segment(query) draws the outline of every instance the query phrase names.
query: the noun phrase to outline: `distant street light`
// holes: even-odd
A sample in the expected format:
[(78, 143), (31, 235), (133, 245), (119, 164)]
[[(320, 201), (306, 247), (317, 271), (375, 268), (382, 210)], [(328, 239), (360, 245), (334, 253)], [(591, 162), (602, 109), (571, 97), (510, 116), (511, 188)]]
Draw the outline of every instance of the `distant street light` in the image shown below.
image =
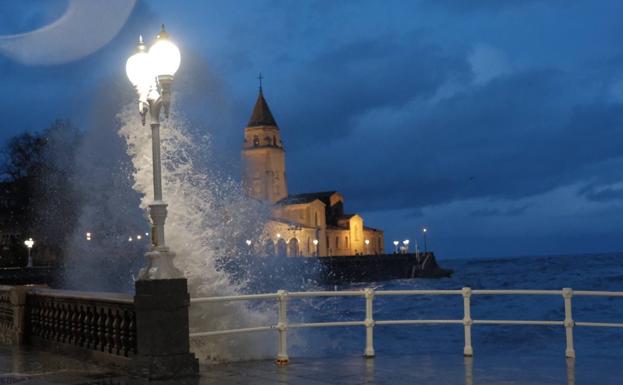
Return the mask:
[(91, 240), (91, 236), (92, 236), (91, 232), (86, 232), (85, 236), (87, 241), (90, 241)]
[(410, 241), (407, 239), (406, 239), (402, 242), (404, 246), (404, 249), (405, 253), (408, 253), (408, 246)]
[(314, 244), (315, 248), (315, 256), (318, 257), (319, 255), (319, 240), (317, 239), (315, 239), (311, 242)]
[(128, 242), (132, 242), (133, 240), (132, 236), (131, 238), (130, 236), (128, 239)]
[(31, 255), (31, 250), (34, 245), (35, 241), (31, 238), (27, 239), (29, 240), (24, 241), (25, 246), (27, 247), (28, 253), (27, 267), (33, 267), (33, 263)]
[(393, 243), (395, 247), (394, 253), (398, 253), (398, 249), (399, 241), (395, 240), (394, 242), (393, 240)]
[(251, 254), (251, 249), (252, 241), (248, 239), (246, 241), (245, 239), (246, 246), (247, 244), (247, 252), (250, 256)]
[(425, 226), (422, 230), (424, 239), (424, 253), (427, 253), (427, 231), (428, 231), (426, 227)]
[(138, 240), (141, 240), (142, 238), (142, 237), (140, 234), (136, 236), (137, 241)]
[(148, 50), (140, 35), (135, 53), (126, 61), (126, 71), (129, 79), (138, 92), (139, 110), (143, 125), (149, 112), (151, 129), (154, 196), (153, 202), (149, 204), (151, 221), (153, 225), (152, 236), (152, 247), (146, 254), (149, 264), (139, 272), (139, 279), (169, 279), (182, 277), (182, 273), (173, 265), (172, 260), (175, 255), (166, 245), (164, 227), (167, 214), (167, 204), (163, 201), (161, 170), (160, 139), (160, 113), (162, 109), (168, 119), (171, 100), (171, 87), (174, 76), (180, 65), (181, 57), (178, 47), (171, 40), (163, 25), (161, 31), (157, 34), (155, 43)]
[(369, 239), (365, 239), (364, 244), (365, 242), (366, 254), (369, 254), (369, 245), (370, 241)]

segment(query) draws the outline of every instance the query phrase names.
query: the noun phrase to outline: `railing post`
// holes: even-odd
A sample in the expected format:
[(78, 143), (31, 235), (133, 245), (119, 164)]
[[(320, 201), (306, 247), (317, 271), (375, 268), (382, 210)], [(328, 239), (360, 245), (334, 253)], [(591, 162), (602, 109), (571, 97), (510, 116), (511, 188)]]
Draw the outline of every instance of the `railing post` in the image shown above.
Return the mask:
[(570, 288), (563, 288), (562, 293), (564, 300), (565, 312), (565, 316), (564, 325), (566, 333), (566, 350), (565, 354), (567, 358), (575, 358), (575, 354), (573, 337), (573, 333), (574, 321), (572, 315), (572, 304), (573, 290)]
[(287, 321), (287, 306), (288, 292), (284, 290), (279, 290), (277, 294), (278, 294), (279, 307), (279, 319), (277, 327), (279, 334), (279, 351), (277, 356), (276, 363), (280, 365), (284, 365), (288, 363), (289, 359), (287, 352), (287, 332), (288, 328)]
[(464, 328), (464, 337), (465, 341), (464, 352), (464, 356), (473, 356), (473, 351), (471, 337), (471, 326), (473, 323), (471, 316), (471, 301), (472, 289), (468, 287), (462, 287), (462, 293), (464, 301), (464, 316), (463, 320)]
[(366, 345), (364, 355), (367, 358), (373, 358), (375, 354), (373, 342), (373, 331), (375, 323), (373, 317), (373, 303), (375, 294), (374, 289), (370, 288), (366, 288), (364, 292), (366, 303), (366, 317), (364, 322), (366, 329)]

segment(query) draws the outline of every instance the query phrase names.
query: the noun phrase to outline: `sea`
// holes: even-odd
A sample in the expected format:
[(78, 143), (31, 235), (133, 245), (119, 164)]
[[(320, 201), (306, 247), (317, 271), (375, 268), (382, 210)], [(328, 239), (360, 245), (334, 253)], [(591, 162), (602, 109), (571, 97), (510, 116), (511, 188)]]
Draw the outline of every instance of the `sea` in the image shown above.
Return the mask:
[[(540, 384), (573, 383), (600, 384), (623, 384), (623, 328), (602, 328), (574, 327), (576, 360), (565, 360), (565, 329), (561, 326), (474, 325), (472, 329), (473, 361), (463, 361), (464, 331), (462, 325), (379, 325), (374, 328), (374, 346), (377, 356), (385, 359), (411, 357), (414, 370), (457, 371), (456, 378), (462, 378), (463, 371), (479, 373), (491, 383), (509, 384), (530, 383)], [(571, 288), (575, 290), (623, 291), (623, 254), (592, 254), (588, 255), (527, 257), (491, 259), (438, 259), (439, 265), (455, 270), (451, 278), (431, 279), (422, 278), (323, 286), (315, 288), (325, 290), (358, 290), (370, 287), (376, 290), (449, 289), (554, 289)], [(472, 297), (472, 318), (480, 320), (564, 320), (563, 296), (480, 295)], [(362, 355), (365, 344), (365, 329), (361, 327), (335, 327), (331, 328), (300, 329), (291, 332), (289, 354), (293, 357), (345, 357)], [(374, 302), (374, 320), (422, 319), (463, 319), (463, 299), (460, 295), (444, 296), (378, 296)], [(290, 299), (288, 311), (289, 323), (361, 320), (365, 319), (365, 301), (358, 297)], [(623, 298), (573, 297), (573, 317), (575, 321), (623, 323)], [(488, 378), (497, 370), (504, 374), (504, 378)]]

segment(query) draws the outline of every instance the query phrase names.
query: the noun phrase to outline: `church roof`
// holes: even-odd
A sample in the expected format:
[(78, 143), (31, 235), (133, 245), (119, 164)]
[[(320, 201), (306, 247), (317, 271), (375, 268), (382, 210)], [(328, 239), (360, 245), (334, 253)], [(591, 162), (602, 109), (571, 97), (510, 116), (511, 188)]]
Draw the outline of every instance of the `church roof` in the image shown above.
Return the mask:
[(251, 116), (249, 121), (247, 127), (260, 126), (273, 126), (277, 127), (277, 124), (273, 116), (263, 95), (262, 87), (260, 88), (258, 97)]
[(277, 204), (299, 204), (308, 203), (312, 202), (317, 199), (327, 203), (330, 196), (337, 192), (335, 191), (324, 191), (326, 192), (321, 192), (307, 193), (291, 195), (278, 201)]

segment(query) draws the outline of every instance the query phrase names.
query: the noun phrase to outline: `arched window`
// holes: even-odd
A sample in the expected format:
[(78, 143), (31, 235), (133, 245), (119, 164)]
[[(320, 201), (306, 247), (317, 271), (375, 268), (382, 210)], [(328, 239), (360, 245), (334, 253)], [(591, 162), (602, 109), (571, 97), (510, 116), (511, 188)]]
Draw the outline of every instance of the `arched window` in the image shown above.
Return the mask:
[(260, 145), (260, 141), (258, 136), (256, 135), (255, 135), (253, 140), (253, 144), (255, 148), (256, 147)]
[(287, 256), (287, 245), (284, 239), (280, 237), (277, 243), (277, 255), (283, 257)]
[(296, 238), (292, 238), (289, 242), (288, 255), (292, 257), (299, 256), (299, 243), (297, 239)]

